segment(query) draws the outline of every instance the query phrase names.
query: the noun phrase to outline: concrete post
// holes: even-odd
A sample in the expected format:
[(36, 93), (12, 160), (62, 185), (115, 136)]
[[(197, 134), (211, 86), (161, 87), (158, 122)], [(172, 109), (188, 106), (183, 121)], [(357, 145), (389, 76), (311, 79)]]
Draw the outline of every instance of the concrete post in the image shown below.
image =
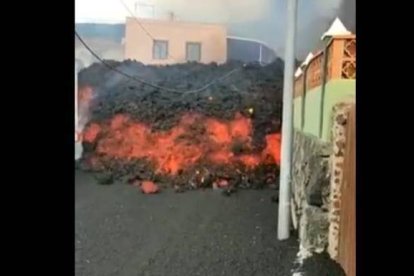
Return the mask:
[(285, 50), (284, 73), (283, 106), (282, 128), (281, 149), (280, 187), (279, 194), (278, 234), (278, 239), (283, 240), (288, 239), (290, 235), (290, 201), (291, 193), (290, 189), (291, 181), (292, 137), (293, 139), (293, 92), (294, 76), (295, 56), (296, 40), (295, 42), (296, 34), (297, 0), (288, 0), (287, 19), (286, 45)]
[(79, 107), (78, 86), (78, 73), (81, 68), (80, 67), (76, 61), (75, 64), (75, 77), (74, 81), (75, 89), (75, 160), (79, 160), (81, 157), (83, 152), (82, 141), (79, 140), (78, 134), (80, 130), (79, 129)]
[(259, 57), (259, 62), (261, 66), (262, 64), (262, 44), (260, 44)]
[(78, 123), (79, 119), (78, 110), (78, 79), (77, 81), (78, 68), (77, 68), (78, 66), (76, 62), (75, 63), (75, 76), (74, 80), (75, 92), (75, 142), (77, 139), (76, 135), (78, 131)]

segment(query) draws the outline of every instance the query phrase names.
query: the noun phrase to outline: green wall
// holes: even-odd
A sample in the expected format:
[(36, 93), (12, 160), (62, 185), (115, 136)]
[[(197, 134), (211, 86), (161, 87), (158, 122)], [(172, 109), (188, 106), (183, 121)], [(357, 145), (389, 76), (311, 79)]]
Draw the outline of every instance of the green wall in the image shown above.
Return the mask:
[[(332, 109), (335, 104), (349, 98), (355, 97), (355, 80), (348, 80), (341, 79), (337, 80), (332, 80), (327, 83), (325, 89), (325, 93), (323, 109), (322, 109), (321, 106), (322, 87), (320, 86), (306, 92), (305, 98), (299, 97), (295, 98), (294, 103), (294, 128), (301, 131), (301, 118), (302, 108), (304, 108), (304, 126), (302, 131), (320, 138), (325, 141), (328, 141), (330, 137), (331, 115)], [(323, 118), (322, 137), (319, 137), (320, 127), (320, 115), (323, 110)]]
[(302, 107), (303, 99), (302, 97), (296, 97), (294, 100), (294, 110), (293, 108), (294, 115), (293, 115), (294, 120), (293, 121), (295, 130), (296, 129), (301, 129), (302, 120), (301, 119), (301, 111)]

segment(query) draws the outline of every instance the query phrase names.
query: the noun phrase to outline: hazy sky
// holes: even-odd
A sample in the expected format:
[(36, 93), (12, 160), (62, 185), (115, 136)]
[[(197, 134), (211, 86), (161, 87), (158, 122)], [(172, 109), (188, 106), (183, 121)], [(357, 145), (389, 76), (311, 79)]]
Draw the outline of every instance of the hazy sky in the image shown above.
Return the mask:
[[(123, 22), (127, 12), (119, 0), (75, 0), (75, 22), (98, 22), (103, 21), (118, 22)], [(133, 1), (123, 0), (127, 3), (133, 3)]]
[[(157, 15), (162, 15), (170, 11), (174, 11), (177, 15), (185, 20), (210, 21), (215, 21), (220, 23), (259, 20), (271, 15), (276, 16), (281, 13), (285, 13), (287, 0), (122, 0), (132, 10), (134, 10), (134, 4), (138, 2), (151, 2), (154, 6)], [(122, 4), (120, 0), (75, 0), (75, 18), (76, 22), (92, 21), (104, 21), (123, 22), (125, 18), (129, 13)], [(332, 12), (339, 7), (342, 0), (299, 0), (299, 4), (300, 10), (311, 10), (314, 16), (323, 16)]]
[[(154, 5), (157, 16), (164, 16), (168, 11), (173, 11), (185, 20), (210, 21), (225, 23), (231, 21), (237, 21), (256, 20), (270, 12), (271, 3), (276, 0), (122, 0), (133, 12), (135, 2), (150, 2)], [(114, 22), (123, 22), (126, 16), (129, 16), (129, 13), (122, 4), (120, 0), (75, 0), (75, 22), (99, 22), (103, 21)]]
[[(263, 40), (278, 52), (283, 52), (284, 44), (287, 0), (123, 0), (133, 12), (134, 4), (139, 1), (152, 1), (154, 5), (155, 16), (163, 19), (171, 10), (179, 20), (190, 21), (222, 23), (227, 25), (230, 34)], [(303, 56), (316, 45), (320, 37), (339, 12), (342, 2), (355, 2), (355, 0), (298, 0), (298, 50), (299, 56)], [(125, 17), (130, 16), (129, 12), (125, 9), (120, 0), (75, 0), (75, 22), (120, 23), (125, 22)]]

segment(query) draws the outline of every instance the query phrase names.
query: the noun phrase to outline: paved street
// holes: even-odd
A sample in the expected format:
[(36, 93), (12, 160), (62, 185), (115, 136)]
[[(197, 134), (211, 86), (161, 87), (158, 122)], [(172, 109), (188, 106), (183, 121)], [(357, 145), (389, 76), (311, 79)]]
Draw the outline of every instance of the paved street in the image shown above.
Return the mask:
[(97, 185), (91, 176), (80, 172), (76, 172), (76, 200), (75, 204), (76, 218), (75, 240), (76, 252), (76, 276), (100, 276), (113, 275), (128, 276), (139, 275), (180, 276), (191, 275), (214, 276), (219, 275), (256, 276), (286, 276), (290, 275), (298, 248), (296, 238), (281, 243), (276, 238), (277, 216), (277, 204), (271, 202), (271, 196), (277, 192), (272, 190), (250, 191), (240, 191), (230, 197), (223, 196), (220, 192), (211, 190), (187, 192), (179, 195), (170, 190), (166, 190), (157, 195), (142, 195), (136, 187), (120, 183), (108, 186)]

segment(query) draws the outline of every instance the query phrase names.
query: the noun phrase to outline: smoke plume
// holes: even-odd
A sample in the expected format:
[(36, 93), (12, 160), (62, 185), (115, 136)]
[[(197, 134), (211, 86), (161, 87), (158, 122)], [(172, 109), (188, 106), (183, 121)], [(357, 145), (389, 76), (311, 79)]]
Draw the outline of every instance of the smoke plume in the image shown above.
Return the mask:
[[(286, 31), (287, 0), (121, 0), (128, 6), (131, 11), (135, 11), (138, 3), (146, 3), (152, 5), (154, 10), (153, 15), (159, 19), (167, 19), (172, 13), (176, 20), (225, 24), (228, 28), (229, 35), (246, 37), (263, 41), (276, 51), (277, 55), (283, 56)], [(320, 38), (334, 20), (338, 16), (349, 30), (355, 31), (355, 0), (298, 0), (297, 49), (297, 59), (303, 59), (308, 52), (319, 48)], [(86, 21), (90, 17), (94, 17), (93, 21), (97, 23), (101, 20), (125, 22), (125, 17), (131, 16), (119, 0), (76, 0), (76, 22)]]
[[(180, 20), (197, 21), (227, 24), (230, 34), (262, 40), (275, 49), (278, 55), (283, 55), (286, 23), (287, 0), (217, 0), (201, 1), (179, 0), (153, 0), (157, 17), (163, 17), (169, 13), (174, 13), (175, 17)], [(318, 45), (321, 36), (338, 15), (344, 23), (352, 32), (355, 28), (355, 0), (298, 0), (297, 53), (297, 57), (300, 59), (307, 55), (308, 52), (314, 50)]]

